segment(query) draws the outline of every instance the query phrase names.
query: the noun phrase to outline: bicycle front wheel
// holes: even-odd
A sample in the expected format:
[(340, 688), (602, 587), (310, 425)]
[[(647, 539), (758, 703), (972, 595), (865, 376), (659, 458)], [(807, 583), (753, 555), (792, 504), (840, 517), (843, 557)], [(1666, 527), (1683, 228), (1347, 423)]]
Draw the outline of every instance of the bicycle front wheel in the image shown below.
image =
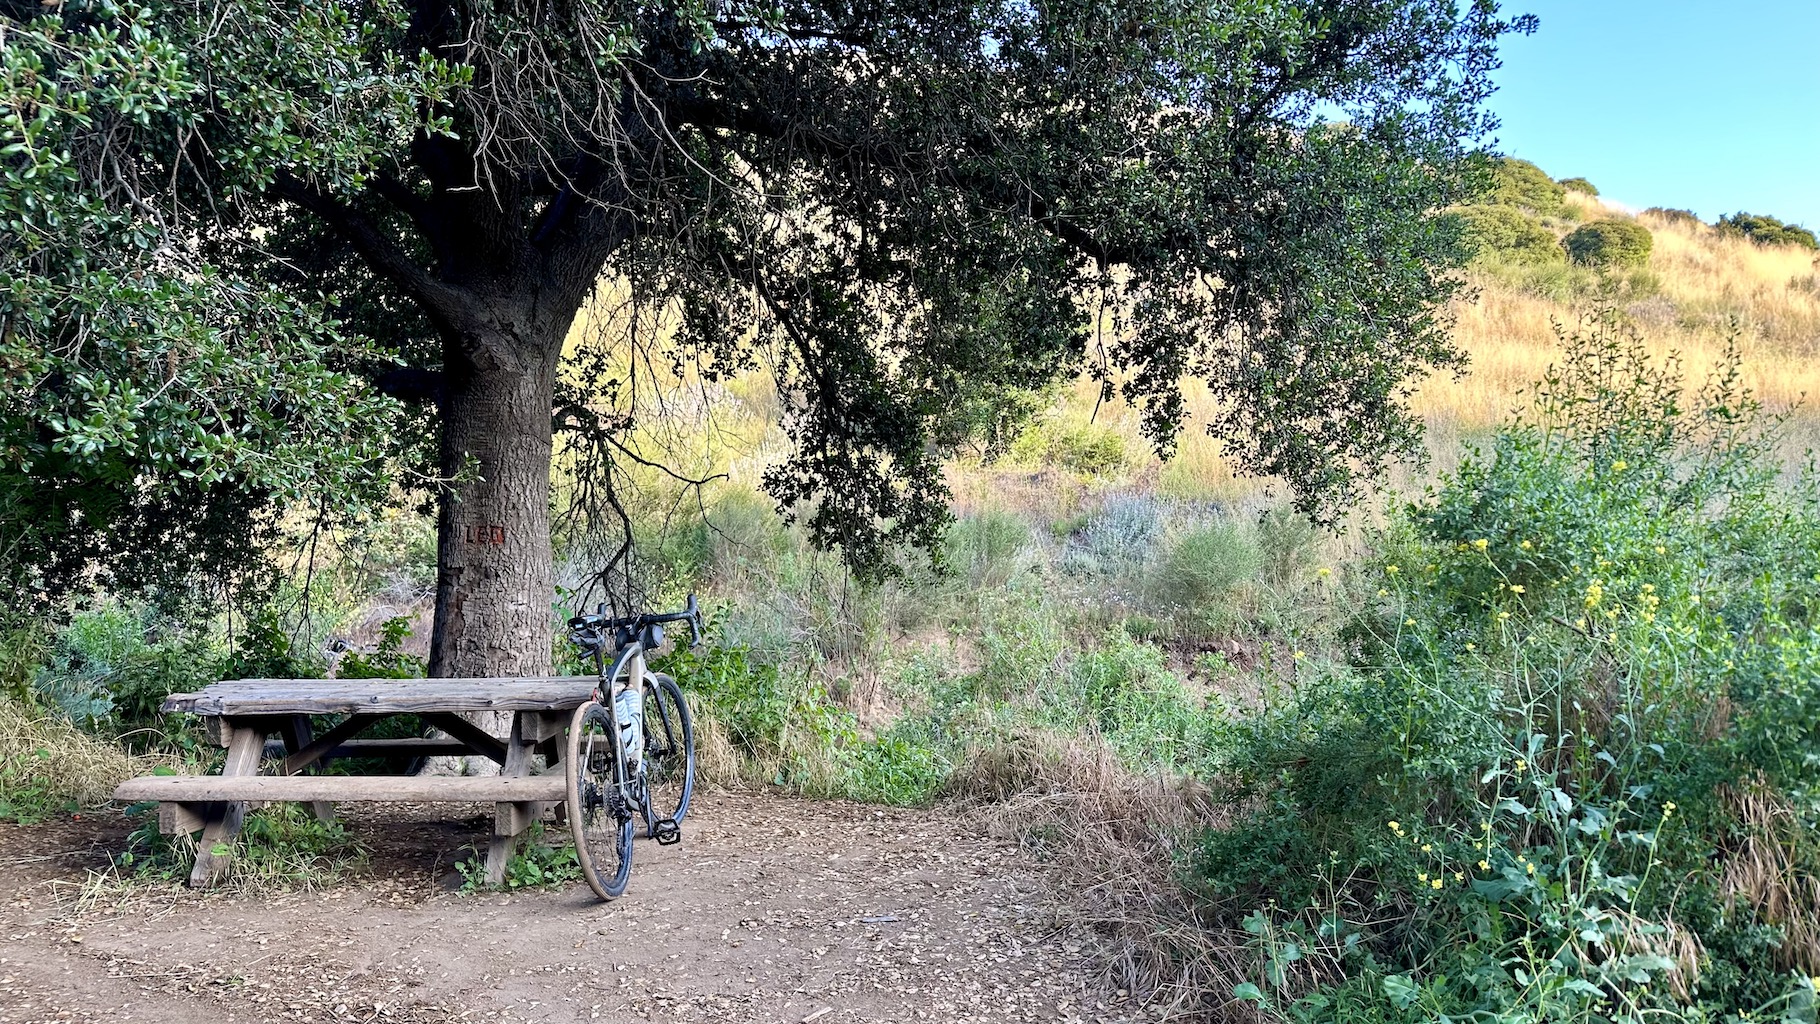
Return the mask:
[(686, 813), (693, 792), (695, 757), (691, 717), (678, 683), (666, 673), (648, 677), (643, 699), (644, 757), (646, 790), (645, 817), (647, 836), (662, 838), (663, 822), (668, 821), (679, 827)]
[(635, 813), (623, 794), (624, 770), (617, 747), (615, 722), (611, 710), (592, 700), (577, 709), (570, 725), (565, 765), (568, 794), (568, 814), (579, 866), (590, 888), (603, 900), (615, 899), (625, 891), (631, 870)]

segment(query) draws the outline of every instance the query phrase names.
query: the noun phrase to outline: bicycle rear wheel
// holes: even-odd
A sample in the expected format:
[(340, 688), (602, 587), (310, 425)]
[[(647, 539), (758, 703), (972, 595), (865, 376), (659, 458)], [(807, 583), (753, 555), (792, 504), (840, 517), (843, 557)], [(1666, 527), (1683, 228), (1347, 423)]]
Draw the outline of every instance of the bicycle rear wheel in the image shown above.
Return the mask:
[(576, 849), (577, 861), (590, 888), (605, 901), (624, 893), (629, 879), (633, 852), (634, 810), (620, 791), (623, 771), (614, 734), (616, 727), (611, 710), (592, 700), (577, 709), (570, 725), (565, 765), (568, 788), (568, 815)]
[(693, 790), (695, 758), (691, 716), (677, 682), (666, 673), (647, 677), (643, 703), (644, 737), (644, 760), (646, 791), (644, 810), (647, 836), (667, 842), (674, 841), (675, 832), (660, 823), (667, 821), (678, 827), (686, 814)]

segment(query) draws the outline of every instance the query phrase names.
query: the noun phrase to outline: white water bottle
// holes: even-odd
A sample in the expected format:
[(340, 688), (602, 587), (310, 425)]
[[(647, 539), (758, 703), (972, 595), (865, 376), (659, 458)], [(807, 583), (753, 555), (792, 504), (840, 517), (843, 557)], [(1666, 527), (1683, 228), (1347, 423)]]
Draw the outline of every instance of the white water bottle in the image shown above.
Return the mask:
[(631, 687), (623, 687), (616, 693), (614, 699), (615, 717), (619, 725), (622, 748), (628, 765), (636, 766), (642, 758), (643, 748), (643, 712), (641, 695)]

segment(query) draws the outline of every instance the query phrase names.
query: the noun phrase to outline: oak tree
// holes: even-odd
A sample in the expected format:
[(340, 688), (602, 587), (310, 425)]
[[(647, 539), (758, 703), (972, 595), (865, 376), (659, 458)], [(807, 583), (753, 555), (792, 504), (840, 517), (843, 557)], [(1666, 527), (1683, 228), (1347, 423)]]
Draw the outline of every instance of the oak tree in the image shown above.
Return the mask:
[[(1418, 437), (1403, 400), (1425, 372), (1460, 364), (1442, 317), (1463, 251), (1445, 208), (1472, 196), (1497, 39), (1532, 22), (1501, 17), (1493, 0), (1038, 0), (778, 0), (328, 0), (307, 4), (253, 0), (0, 0), (0, 368), (0, 500), (14, 585), (39, 593), (256, 547), (270, 508), (303, 502), (328, 510), (382, 500), (386, 473), (427, 445), (441, 489), (433, 673), (486, 675), (546, 670), (551, 646), (551, 454), (558, 441), (623, 459), (626, 421), (606, 403), (627, 344), (645, 345), (713, 380), (765, 365), (775, 374), (792, 451), (764, 477), (770, 494), (861, 571), (882, 572), (904, 545), (931, 545), (947, 519), (939, 464), (984, 407), (1084, 370), (1141, 408), (1147, 433), (1165, 453), (1187, 421), (1179, 382), (1203, 377), (1219, 402), (1208, 429), (1255, 471), (1283, 477), (1308, 509), (1327, 509)], [(571, 325), (605, 280), (676, 319), (661, 336), (605, 338), (564, 356)]]

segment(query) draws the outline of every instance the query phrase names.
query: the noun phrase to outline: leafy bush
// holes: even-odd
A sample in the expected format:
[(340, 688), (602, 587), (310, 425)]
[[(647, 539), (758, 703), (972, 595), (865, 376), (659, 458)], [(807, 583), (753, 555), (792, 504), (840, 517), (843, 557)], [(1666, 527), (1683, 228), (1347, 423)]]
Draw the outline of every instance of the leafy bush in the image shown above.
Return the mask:
[(1784, 222), (1772, 216), (1740, 213), (1721, 217), (1716, 225), (1721, 232), (1744, 236), (1759, 244), (1766, 245), (1792, 245), (1810, 249), (1820, 249), (1820, 242), (1813, 231), (1795, 224)]
[(1018, 573), (1020, 557), (1032, 542), (1030, 526), (1017, 516), (998, 510), (990, 510), (980, 514), (959, 518), (948, 530), (943, 547), (943, 559), (971, 588), (1004, 586)]
[(1555, 235), (1534, 218), (1511, 206), (1483, 205), (1465, 207), (1455, 212), (1461, 221), (1464, 236), (1475, 251), (1478, 259), (1518, 264), (1544, 265), (1564, 262), (1566, 257)]
[[(367, 862), (367, 849), (337, 820), (321, 821), (299, 803), (275, 803), (247, 813), (241, 830), (230, 843), (218, 844), (216, 852), (230, 857), (228, 884), (243, 890), (257, 891), (316, 887), (361, 869)], [(154, 803), (129, 807), (129, 813), (143, 816), (144, 822), (129, 837), (129, 848), (114, 858), (115, 869), (140, 881), (179, 883), (186, 879), (194, 862), (196, 840), (187, 835), (163, 836), (158, 830)]]
[(1023, 431), (1010, 447), (1011, 458), (1021, 463), (1054, 466), (1087, 476), (1114, 476), (1126, 469), (1130, 457), (1124, 437), (1112, 429), (1092, 423), (1067, 425), (1050, 421), (1039, 423)]
[(1653, 217), (1670, 224), (1685, 226), (1703, 226), (1704, 222), (1692, 210), (1676, 208), (1652, 207), (1642, 211), (1642, 216)]
[(161, 618), (153, 608), (106, 605), (75, 615), (53, 642), (43, 665), (35, 672), (31, 688), (37, 701), (58, 711), (75, 724), (89, 730), (136, 728), (155, 721), (162, 700), (170, 693), (196, 689), (214, 681), (221, 654), (207, 638)]
[(1563, 363), (1540, 384), (1532, 410), (1404, 513), (1376, 545), (1379, 600), (1357, 611), (1343, 633), (1350, 663), (1311, 670), (1217, 732), (1212, 764), (1246, 814), (1209, 836), (1197, 867), (1210, 915), (1251, 935), (1257, 979), (1234, 994), (1301, 1021), (1813, 1021), (1820, 933), (1820, 713), (1820, 490), (1811, 478), (1790, 491), (1732, 357), (1686, 402), (1678, 366), (1654, 363), (1642, 341), (1605, 315), (1566, 337)]
[(1578, 192), (1587, 195), (1596, 197), (1600, 194), (1598, 189), (1587, 179), (1583, 177), (1573, 177), (1558, 179), (1558, 184), (1568, 191)]
[(518, 838), (512, 854), (507, 861), (502, 882), (498, 887), (486, 883), (485, 856), (478, 850), (457, 863), (456, 868), (463, 880), (462, 891), (468, 893), (485, 892), (500, 888), (509, 890), (558, 887), (583, 879), (574, 843), (566, 840), (552, 844), (546, 840), (544, 826), (539, 822)]
[(1156, 499), (1147, 495), (1115, 494), (1105, 498), (1097, 512), (1071, 536), (1063, 560), (1064, 568), (1073, 573), (1102, 576), (1112, 576), (1127, 572), (1149, 559), (1163, 531), (1163, 511)]
[(1561, 242), (1571, 261), (1581, 266), (1604, 267), (1640, 266), (1646, 264), (1653, 245), (1653, 238), (1647, 228), (1631, 220), (1617, 219), (1603, 219), (1587, 223), (1566, 236)]
[(1236, 590), (1257, 578), (1263, 565), (1263, 555), (1249, 533), (1231, 520), (1220, 520), (1195, 526), (1178, 535), (1155, 568), (1151, 586), (1153, 599), (1162, 607), (1176, 610), (1203, 621), (1219, 618), (1220, 606), (1230, 603)]
[(1527, 210), (1539, 215), (1556, 215), (1564, 208), (1566, 189), (1533, 163), (1518, 159), (1505, 157), (1495, 159), (1492, 165), (1493, 183), (1491, 198), (1493, 203)]
[(1201, 728), (1200, 703), (1167, 667), (1161, 649), (1117, 628), (1108, 632), (1071, 662), (1063, 685), (1043, 689), (1047, 721), (1071, 730), (1086, 729), (1103, 737), (1127, 765), (1146, 770), (1181, 767)]

